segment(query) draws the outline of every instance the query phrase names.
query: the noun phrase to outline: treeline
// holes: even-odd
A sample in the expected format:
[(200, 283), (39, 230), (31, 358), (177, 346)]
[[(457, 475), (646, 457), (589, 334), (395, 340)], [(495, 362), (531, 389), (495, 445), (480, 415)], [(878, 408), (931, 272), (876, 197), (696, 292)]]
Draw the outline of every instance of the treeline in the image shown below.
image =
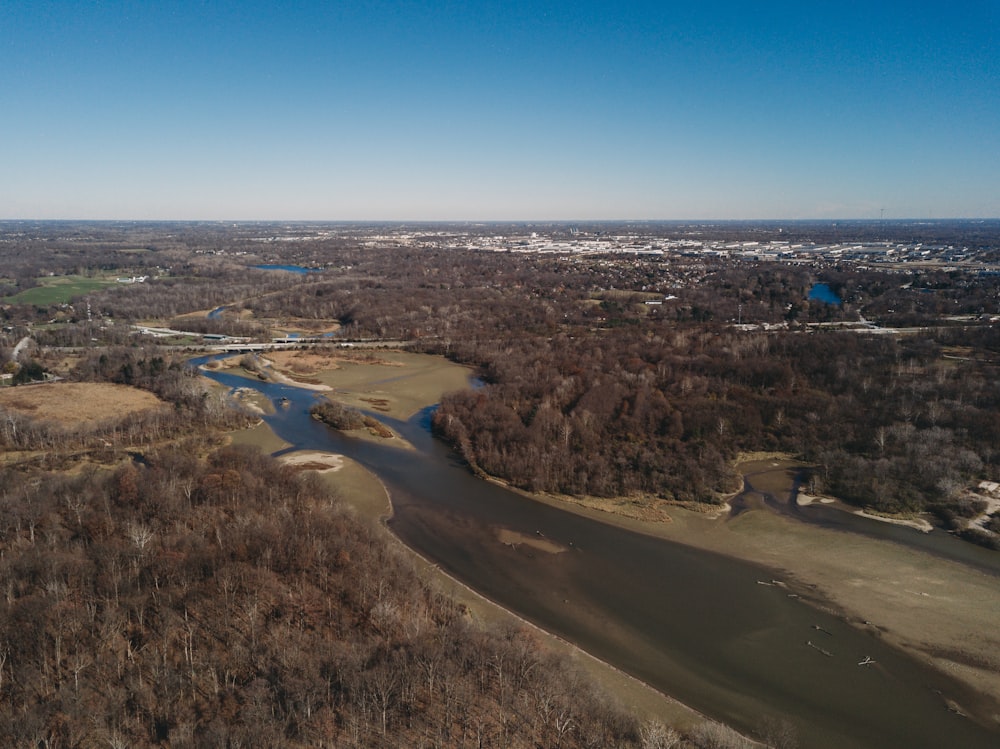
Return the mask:
[(0, 742), (9, 747), (143, 746), (344, 747), (603, 747), (736, 746), (733, 734), (716, 726), (702, 727), (686, 739), (660, 724), (643, 724), (607, 704), (578, 672), (540, 646), (532, 634), (510, 625), (487, 631), (472, 625), (460, 606), (429, 588), (395, 546), (352, 517), (321, 482), (245, 449), (225, 449), (199, 464), (188, 447), (156, 450), (114, 472), (22, 476), (7, 468), (0, 482), (0, 671)]
[[(102, 315), (180, 314), (228, 302), (256, 317), (340, 322), (343, 337), (415, 340), (418, 350), (439, 353), (480, 368), (488, 385), (480, 391), (448, 398), (435, 426), (476, 467), (528, 489), (602, 495), (642, 493), (682, 500), (709, 501), (732, 489), (731, 460), (741, 451), (783, 449), (817, 463), (814, 483), (857, 503), (890, 512), (934, 508), (942, 518), (957, 512), (958, 489), (976, 478), (997, 478), (996, 429), (995, 325), (969, 326), (954, 316), (995, 314), (1000, 276), (914, 267), (880, 270), (847, 263), (812, 266), (707, 257), (634, 255), (580, 256), (478, 251), (440, 245), (457, 239), (449, 230), (402, 244), (389, 236), (363, 243), (364, 231), (350, 227), (274, 244), (258, 241), (266, 228), (181, 227), (163, 253), (191, 249), (175, 261), (188, 278), (112, 289), (99, 297)], [(701, 240), (747, 231), (757, 239), (785, 232), (789, 239), (825, 241), (848, 231), (917, 231), (906, 224), (838, 227), (800, 222), (785, 228), (769, 225), (672, 226)], [(933, 326), (918, 336), (892, 339), (809, 329), (809, 322), (857, 322), (860, 315), (887, 325)], [(264, 260), (323, 267), (325, 272), (300, 276), (235, 268)], [(838, 305), (808, 299), (817, 281), (826, 282), (843, 301)], [(206, 330), (240, 332), (224, 318), (204, 324)], [(736, 324), (768, 324), (772, 332), (740, 329)], [(927, 229), (943, 236), (957, 229), (944, 225)], [(591, 226), (592, 231), (626, 231), (627, 227)], [(962, 225), (973, 235), (986, 229)]]
[[(242, 299), (270, 293), (294, 283), (294, 279), (285, 278), (283, 274), (270, 274), (260, 271), (237, 268), (224, 264), (189, 261), (172, 267), (170, 275), (140, 284), (124, 285), (89, 294), (94, 312), (104, 317), (134, 321), (160, 318), (168, 320), (197, 311), (207, 311)], [(176, 323), (182, 330), (198, 321), (188, 318), (183, 322)], [(238, 319), (230, 318), (229, 323), (239, 325)], [(203, 332), (220, 332), (215, 329), (207, 329)]]
[[(591, 294), (614, 290), (678, 296), (659, 310), (644, 309), (639, 298), (630, 303), (627, 316), (611, 315), (617, 322), (652, 315), (675, 320), (767, 322), (856, 319), (858, 309), (886, 324), (922, 324), (949, 314), (994, 312), (999, 278), (953, 270), (863, 268), (855, 264), (788, 265), (742, 258), (715, 258), (697, 255), (664, 257), (621, 254), (593, 257), (482, 252), (460, 248), (455, 226), (401, 244), (374, 227), (215, 226), (204, 224), (151, 224), (131, 226), (21, 226), (0, 234), (0, 261), (12, 282), (31, 285), (37, 276), (122, 270), (154, 274), (152, 282), (116, 287), (90, 295), (95, 315), (119, 319), (166, 318), (243, 301), (259, 315), (293, 313), (301, 303), (304, 317), (345, 322), (359, 335), (410, 337), (447, 335), (468, 322), (470, 304), (494, 305), (500, 297), (529, 313), (529, 319), (556, 301), (559, 314), (574, 317)], [(797, 222), (789, 224), (720, 223), (716, 225), (650, 224), (632, 226), (592, 225), (585, 231), (597, 236), (640, 231), (675, 239), (688, 236), (699, 242), (716, 240), (859, 241), (894, 238), (899, 241), (948, 242), (982, 248), (996, 244), (996, 225), (948, 224), (933, 225)], [(325, 273), (307, 276), (250, 270), (247, 266), (267, 262), (325, 268)], [(817, 279), (831, 284), (845, 302), (841, 306), (808, 300), (809, 288)], [(57, 310), (23, 306), (17, 316), (51, 315)], [(460, 227), (462, 232), (519, 231), (517, 226), (475, 229)], [(547, 226), (540, 229), (568, 238), (566, 227)], [(419, 291), (419, 298), (399, 300), (398, 291)]]
[(674, 362), (656, 354), (646, 342), (628, 341), (626, 336), (595, 336), (589, 341), (559, 336), (544, 342), (529, 338), (510, 340), (503, 346), (476, 349), (488, 384), (479, 389), (447, 395), (432, 420), (436, 432), (453, 443), (472, 466), (529, 490), (607, 496), (647, 493), (679, 500), (712, 501), (718, 493), (734, 487), (729, 464), (738, 450), (744, 424), (733, 414), (731, 404), (709, 397), (707, 383), (680, 375), (673, 384), (666, 381), (671, 364), (687, 370), (689, 366), (679, 351)]
[(818, 464), (813, 487), (885, 512), (920, 511), (959, 503), (961, 491), (980, 476), (998, 474), (1000, 427), (995, 416), (1000, 407), (995, 364), (973, 358), (944, 358), (950, 342), (962, 333), (944, 333), (942, 339), (873, 337), (850, 332), (758, 333), (688, 326), (660, 336), (627, 329), (537, 340), (529, 337), (465, 347), (461, 357), (482, 367), (487, 384), (475, 391), (449, 394), (434, 417), (434, 426), (474, 467), (530, 490), (609, 496), (646, 493), (677, 500), (711, 501), (732, 488), (731, 461), (739, 452), (779, 450), (794, 453)]

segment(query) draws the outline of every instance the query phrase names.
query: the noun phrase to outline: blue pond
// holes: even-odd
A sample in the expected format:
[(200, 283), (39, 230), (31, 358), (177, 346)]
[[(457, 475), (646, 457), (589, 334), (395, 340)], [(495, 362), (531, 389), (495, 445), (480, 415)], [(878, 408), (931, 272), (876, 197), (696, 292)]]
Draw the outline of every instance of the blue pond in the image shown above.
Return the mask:
[(316, 273), (321, 272), (321, 269), (315, 268), (307, 268), (302, 266), (273, 264), (265, 264), (252, 266), (256, 269), (272, 271), (283, 271), (301, 274)]
[(838, 295), (826, 284), (822, 283), (817, 283), (809, 290), (808, 297), (811, 300), (815, 300), (834, 305), (839, 305), (843, 302)]

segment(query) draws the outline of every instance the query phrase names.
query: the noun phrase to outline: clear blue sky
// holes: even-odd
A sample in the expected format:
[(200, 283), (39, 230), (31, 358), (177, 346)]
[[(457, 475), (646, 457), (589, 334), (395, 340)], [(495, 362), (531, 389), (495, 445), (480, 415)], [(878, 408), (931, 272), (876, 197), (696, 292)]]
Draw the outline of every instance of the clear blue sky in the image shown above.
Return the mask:
[(457, 220), (524, 219), (844, 218), (848, 217), (1000, 217), (1000, 1), (935, 2), (555, 2), (419, 2), (364, 0), (353, 2), (158, 2), (6, 0), (0, 4), (0, 218)]

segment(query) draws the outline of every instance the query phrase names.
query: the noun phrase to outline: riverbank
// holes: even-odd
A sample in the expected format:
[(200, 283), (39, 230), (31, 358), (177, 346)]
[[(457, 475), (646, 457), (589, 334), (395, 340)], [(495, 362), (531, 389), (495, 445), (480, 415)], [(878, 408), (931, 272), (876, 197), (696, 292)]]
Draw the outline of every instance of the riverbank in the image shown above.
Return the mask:
[[(734, 517), (713, 519), (678, 507), (669, 507), (670, 523), (609, 514), (601, 509), (565, 504), (565, 500), (527, 495), (534, 500), (601, 521), (606, 526), (617, 526), (766, 566), (764, 581), (781, 580), (789, 592), (855, 626), (907, 651), (912, 656), (969, 685), (975, 692), (963, 697), (956, 709), (990, 720), (998, 712), (995, 653), (999, 650), (987, 624), (999, 620), (994, 578), (901, 545), (832, 530), (776, 515), (761, 502)], [(578, 556), (529, 548), (513, 555), (526, 566), (543, 565), (548, 570)], [(767, 471), (751, 475), (755, 493), (778, 491), (785, 478)], [(588, 609), (568, 600), (574, 617), (587, 615)], [(538, 524), (520, 528), (529, 537)], [(551, 526), (544, 535), (554, 537), (556, 526)], [(493, 539), (508, 548), (494, 533)], [(755, 589), (752, 577), (746, 584)], [(762, 469), (782, 467), (766, 464)], [(740, 590), (731, 592), (740, 599)]]
[[(645, 720), (657, 720), (679, 729), (688, 730), (709, 720), (704, 715), (580, 649), (571, 643), (538, 627), (510, 610), (479, 594), (403, 543), (393, 533), (388, 534), (444, 594), (461, 604), (473, 619), (489, 626), (514, 621), (534, 631), (550, 648), (568, 657), (625, 709)], [(377, 477), (354, 460), (338, 454), (313, 451), (297, 451), (282, 455), (278, 460), (303, 470), (315, 470), (359, 516), (381, 525), (393, 513), (390, 493)], [(501, 541), (508, 543), (524, 543), (552, 554), (562, 550), (554, 545), (550, 548), (544, 540), (507, 533)]]
[[(340, 362), (325, 358), (313, 360), (291, 357), (281, 362), (281, 366), (323, 364), (336, 367), (330, 371), (310, 371), (307, 376), (318, 378), (335, 387), (330, 396), (349, 404), (379, 407), (379, 411), (392, 418), (404, 419), (439, 401), (444, 391), (468, 386), (469, 370), (437, 357), (401, 352), (378, 352), (376, 356), (365, 355)], [(644, 719), (653, 719), (681, 729), (689, 729), (707, 722), (705, 716), (566, 641), (537, 627), (508, 609), (479, 594), (412, 549), (390, 532), (391, 537), (440, 588), (443, 592), (464, 606), (475, 620), (491, 625), (516, 621), (536, 632), (550, 647), (572, 659), (609, 695), (629, 711)], [(315, 470), (361, 516), (381, 526), (392, 514), (392, 503), (387, 489), (377, 476), (352, 459), (333, 453), (304, 450), (285, 453), (278, 459), (304, 470)], [(268, 452), (280, 452), (291, 445), (275, 436), (264, 422), (255, 427), (231, 435), (232, 443), (255, 445)], [(500, 531), (501, 543), (523, 544), (535, 550), (553, 552), (543, 539)], [(248, 375), (241, 367), (228, 370), (233, 374)]]
[(671, 523), (652, 522), (542, 495), (529, 495), (535, 500), (623, 528), (769, 567), (793, 594), (859, 628), (865, 629), (923, 662), (961, 681), (984, 696), (975, 711), (1000, 723), (1000, 635), (994, 625), (1000, 618), (1000, 587), (995, 576), (896, 543), (825, 528), (779, 515), (765, 508), (745, 510), (736, 517), (703, 513), (679, 507), (669, 508)]
[[(738, 470), (753, 480), (752, 500), (733, 518), (728, 504), (713, 509), (626, 498), (581, 498), (525, 492), (491, 476), (484, 478), (533, 500), (615, 526), (768, 567), (788, 592), (860, 629), (868, 631), (920, 661), (966, 684), (983, 697), (976, 705), (962, 706), (995, 724), (1000, 724), (1000, 634), (993, 625), (1000, 620), (1000, 586), (996, 576), (898, 543), (826, 528), (776, 513), (762, 500), (765, 493), (786, 504), (792, 502), (796, 463), (782, 456), (749, 456)], [(872, 520), (905, 526), (920, 534), (929, 530), (922, 522), (872, 516)], [(842, 506), (838, 511), (861, 514), (836, 500), (806, 496), (807, 500)]]

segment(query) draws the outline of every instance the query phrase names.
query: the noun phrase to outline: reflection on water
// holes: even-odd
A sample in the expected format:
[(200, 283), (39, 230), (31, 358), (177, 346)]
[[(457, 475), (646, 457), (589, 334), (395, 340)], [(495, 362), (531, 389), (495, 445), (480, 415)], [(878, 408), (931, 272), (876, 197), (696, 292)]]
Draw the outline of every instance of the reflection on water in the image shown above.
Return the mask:
[[(981, 697), (883, 644), (873, 632), (860, 631), (803, 603), (768, 569), (596, 522), (531, 500), (475, 478), (428, 431), (430, 411), (421, 412), (408, 423), (389, 422), (419, 449), (399, 450), (335, 433), (307, 415), (314, 394), (290, 386), (252, 381), (219, 373), (208, 376), (230, 386), (254, 387), (276, 401), (288, 397), (292, 406), (265, 417), (277, 434), (297, 447), (344, 453), (375, 471), (391, 491), (395, 512), (390, 527), (401, 539), (483, 594), (712, 717), (751, 733), (769, 718), (788, 719), (797, 727), (802, 747), (996, 747), (1000, 737), (947, 709), (946, 698), (961, 704), (967, 712), (983, 708)], [(554, 554), (537, 544), (509, 542), (520, 537), (542, 539), (567, 551)]]

